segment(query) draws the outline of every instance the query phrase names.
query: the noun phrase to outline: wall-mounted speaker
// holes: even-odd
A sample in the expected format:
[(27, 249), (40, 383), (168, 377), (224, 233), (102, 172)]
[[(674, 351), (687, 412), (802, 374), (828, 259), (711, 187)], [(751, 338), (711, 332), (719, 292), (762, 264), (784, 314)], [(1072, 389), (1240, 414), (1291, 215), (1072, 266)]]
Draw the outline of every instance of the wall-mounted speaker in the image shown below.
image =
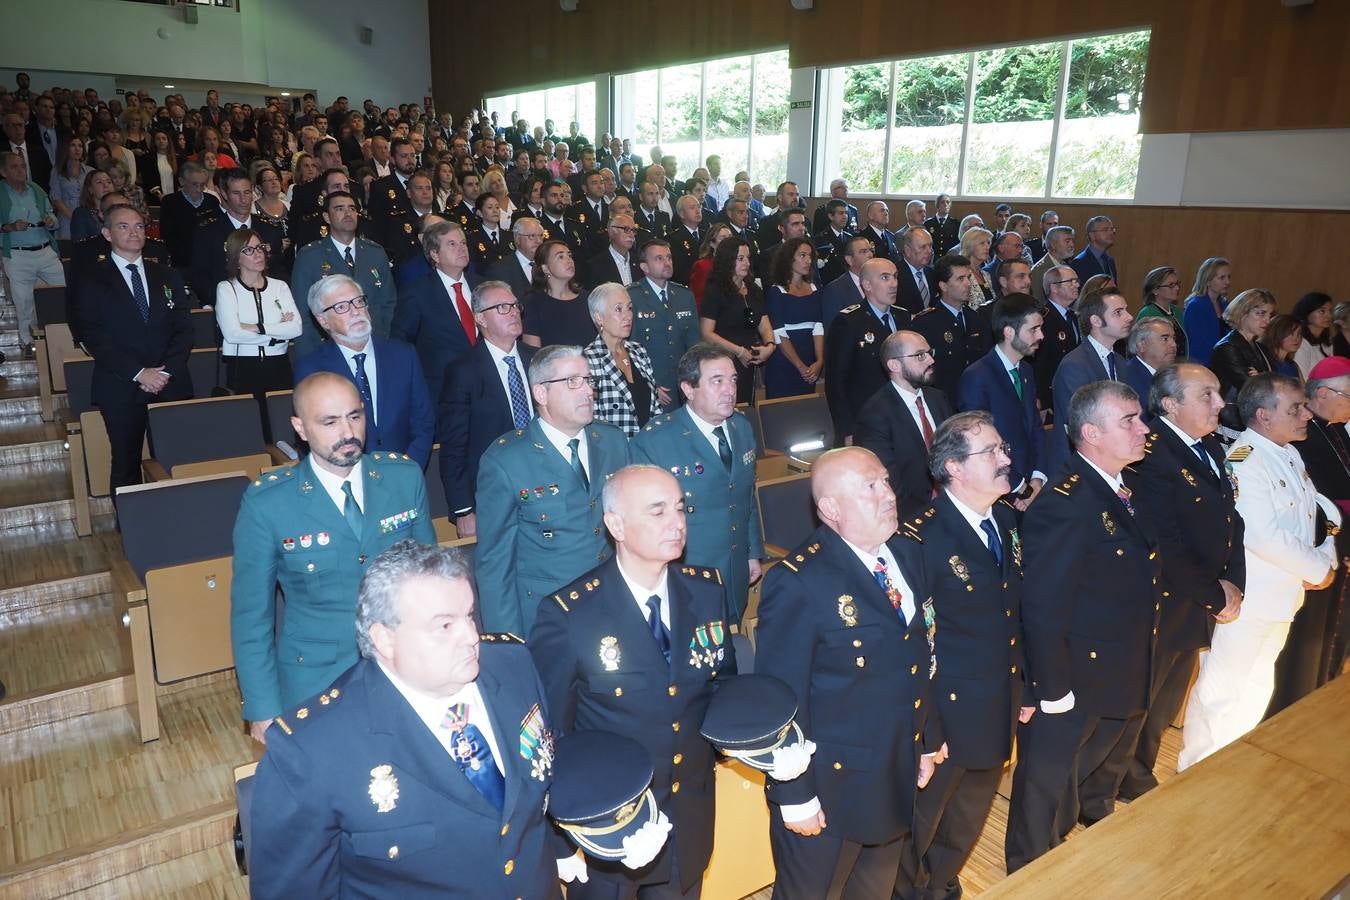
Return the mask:
[(366, 27), (360, 27), (358, 30), (358, 35), (360, 43), (367, 45), (373, 44), (373, 29)]

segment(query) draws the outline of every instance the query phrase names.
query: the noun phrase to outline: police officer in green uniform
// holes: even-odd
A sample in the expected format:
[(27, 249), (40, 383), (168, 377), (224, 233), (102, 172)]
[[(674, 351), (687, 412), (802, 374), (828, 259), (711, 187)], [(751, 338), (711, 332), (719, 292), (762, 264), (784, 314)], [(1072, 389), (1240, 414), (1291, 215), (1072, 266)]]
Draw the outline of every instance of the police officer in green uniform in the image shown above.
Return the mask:
[(529, 366), (528, 379), (537, 416), (526, 428), (509, 432), (489, 447), (481, 458), (476, 492), (477, 524), (476, 579), (485, 629), (528, 635), (541, 600), (606, 560), (610, 554), (603, 523), (602, 492), (606, 479), (629, 462), (629, 445), (622, 431), (608, 424), (594, 422), (594, 397), (588, 364), (578, 346), (551, 345), (535, 353)]
[(672, 247), (667, 241), (657, 238), (648, 241), (640, 250), (638, 269), (644, 277), (634, 280), (628, 289), (633, 308), (632, 339), (643, 345), (651, 359), (653, 376), (663, 407), (668, 409), (681, 402), (677, 373), (678, 363), (684, 353), (700, 342), (698, 310), (692, 292), (682, 284), (674, 281)]
[[(435, 543), (423, 473), (405, 454), (361, 454), (366, 424), (360, 394), (349, 380), (326, 371), (306, 378), (295, 388), (293, 425), (299, 437), (311, 443), (311, 454), (297, 465), (260, 476), (244, 495), (234, 529), (234, 568), (231, 595), (231, 634), (236, 668), (249, 732), (260, 742), (273, 719), (326, 687), (358, 659), (353, 623), (358, 586), (368, 561), (401, 539)], [(281, 624), (276, 625), (275, 592), (278, 582), (286, 598)]]
[(633, 461), (651, 463), (674, 474), (682, 488), (689, 526), (684, 559), (688, 565), (718, 569), (726, 588), (728, 622), (738, 623), (746, 607), (749, 585), (759, 579), (764, 551), (761, 520), (755, 490), (756, 444), (752, 426), (744, 416), (735, 411), (737, 377), (733, 358), (721, 348), (703, 342), (684, 354), (679, 363), (678, 380), (686, 405), (672, 414), (654, 418), (632, 442)]
[[(379, 337), (388, 337), (396, 300), (395, 284), (388, 255), (379, 244), (358, 236), (359, 208), (353, 195), (344, 190), (331, 192), (324, 199), (324, 218), (328, 235), (299, 248), (297, 252), (291, 282), (293, 294), (302, 308), (312, 285), (325, 276), (339, 274), (350, 276), (360, 285), (370, 312), (373, 334)], [(325, 333), (306, 310), (304, 328), (295, 345), (296, 359), (315, 350), (325, 338)]]

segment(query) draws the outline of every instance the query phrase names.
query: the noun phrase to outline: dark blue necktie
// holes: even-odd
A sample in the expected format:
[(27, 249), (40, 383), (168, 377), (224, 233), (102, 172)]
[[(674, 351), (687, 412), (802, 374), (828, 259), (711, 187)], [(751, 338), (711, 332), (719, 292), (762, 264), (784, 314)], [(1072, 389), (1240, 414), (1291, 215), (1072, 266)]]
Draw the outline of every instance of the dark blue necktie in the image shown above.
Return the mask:
[(143, 321), (148, 323), (149, 313), (148, 297), (140, 274), (136, 264), (127, 264), (126, 268), (130, 275), (132, 293)]
[(1106, 357), (1106, 366), (1110, 380), (1118, 380), (1115, 362), (1115, 356), (1114, 352), (1109, 352)]
[(367, 422), (373, 432), (376, 426), (376, 412), (369, 382), (365, 367), (365, 362), (367, 357), (366, 353), (356, 353), (353, 357), (356, 367), (356, 384), (366, 410)]
[(506, 356), (502, 358), (506, 365), (509, 394), (509, 399), (515, 429), (523, 429), (529, 424), (530, 414), (528, 402), (521, 377), (516, 366), (515, 356)]
[(653, 594), (647, 601), (649, 627), (658, 646), (669, 665), (671, 653), (671, 633), (662, 620), (660, 610), (661, 600), (659, 596)]
[(997, 530), (993, 522), (989, 519), (983, 519), (980, 524), (981, 530), (985, 533), (987, 541), (987, 545), (997, 564), (1001, 567), (1003, 559), (1003, 555), (1001, 543)]
[(1217, 481), (1217, 476), (1215, 472), (1210, 458), (1201, 441), (1196, 441), (1191, 445), (1193, 450), (1202, 463), (1202, 467), (1207, 476), (1213, 481)]
[(454, 748), (452, 755), (467, 779), (491, 805), (500, 812), (504, 806), (505, 780), (495, 761), (489, 744), (476, 725), (466, 723), (451, 740)]

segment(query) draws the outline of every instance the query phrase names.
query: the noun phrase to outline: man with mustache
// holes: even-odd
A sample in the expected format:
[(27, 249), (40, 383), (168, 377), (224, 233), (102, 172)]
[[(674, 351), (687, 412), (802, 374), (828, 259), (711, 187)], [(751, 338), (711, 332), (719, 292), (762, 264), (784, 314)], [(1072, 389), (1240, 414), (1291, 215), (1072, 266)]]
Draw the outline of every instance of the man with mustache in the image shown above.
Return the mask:
[[(343, 375), (324, 371), (306, 377), (295, 387), (292, 426), (311, 451), (299, 464), (259, 476), (245, 492), (234, 527), (234, 566), (231, 592), (231, 638), (246, 720), (252, 737), (262, 743), (273, 720), (326, 687), (357, 660), (356, 632), (353, 628), (358, 587), (368, 562), (402, 539), (435, 544), (422, 470), (405, 453), (363, 453), (367, 413), (356, 385)], [(281, 621), (277, 622), (275, 597), (278, 583), (287, 598)]]

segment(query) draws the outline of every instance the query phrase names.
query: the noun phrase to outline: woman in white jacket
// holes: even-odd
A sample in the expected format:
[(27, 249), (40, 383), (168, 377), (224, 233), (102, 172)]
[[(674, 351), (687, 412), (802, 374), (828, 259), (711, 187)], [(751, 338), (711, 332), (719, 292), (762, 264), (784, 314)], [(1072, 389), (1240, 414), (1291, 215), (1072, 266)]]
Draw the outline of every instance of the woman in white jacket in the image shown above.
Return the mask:
[(289, 341), (301, 335), (302, 321), (286, 282), (266, 276), (267, 245), (254, 230), (245, 228), (232, 231), (225, 244), (228, 279), (218, 283), (215, 310), (217, 322), (223, 339), (222, 349), (228, 387), (237, 394), (253, 394), (261, 400), (265, 392), (292, 388), (292, 374), (287, 352)]

